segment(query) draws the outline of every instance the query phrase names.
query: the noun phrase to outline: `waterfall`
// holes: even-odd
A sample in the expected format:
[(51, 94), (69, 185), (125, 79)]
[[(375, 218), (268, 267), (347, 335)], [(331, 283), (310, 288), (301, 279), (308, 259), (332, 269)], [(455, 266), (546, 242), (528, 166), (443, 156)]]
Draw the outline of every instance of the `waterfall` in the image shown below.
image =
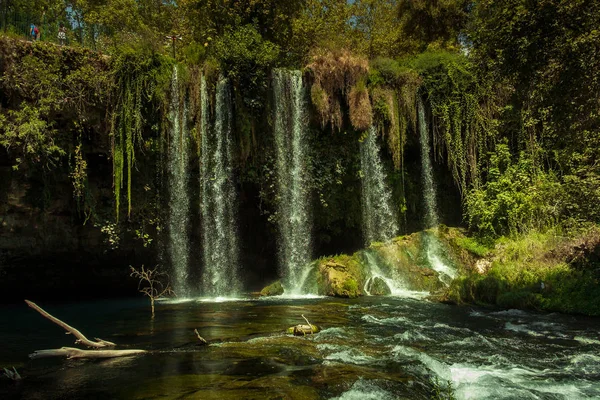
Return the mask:
[[(420, 137), (423, 190), (423, 195), (425, 206), (425, 228), (437, 228), (439, 221), (435, 188), (430, 153), (429, 129), (424, 105), (422, 100), (419, 96), (417, 102), (419, 131)], [(437, 238), (431, 235), (427, 235), (425, 239), (425, 243), (428, 260), (432, 268), (441, 274), (444, 281), (448, 283), (448, 278), (453, 279), (456, 275), (456, 271), (442, 261), (440, 245)]]
[(371, 126), (360, 146), (362, 178), (362, 203), (363, 225), (363, 234), (367, 246), (376, 241), (385, 241), (394, 237), (398, 232), (397, 216), (393, 206), (392, 193), (386, 181), (387, 177), (381, 157), (379, 144), (377, 140), (377, 133), (375, 127)]
[[(381, 149), (377, 137), (376, 128), (372, 125), (360, 145), (361, 166), (363, 235), (366, 246), (377, 241), (386, 241), (394, 237), (398, 232), (397, 215), (393, 206), (392, 193), (387, 183), (387, 176), (381, 156)], [(389, 273), (384, 273), (377, 260), (368, 250), (365, 255), (368, 276), (364, 288), (366, 294), (370, 296), (369, 285), (379, 277), (389, 288), (392, 295), (401, 295), (408, 291), (403, 288), (404, 284), (401, 280)]]
[(279, 238), (279, 263), (284, 279), (283, 284), (287, 294), (300, 294), (307, 275), (305, 273), (311, 260), (312, 230), (310, 219), (309, 199), (308, 152), (305, 89), (303, 85), (301, 71), (275, 70), (273, 76), (275, 110), (274, 117), (274, 131), (276, 150), (277, 183)]
[(430, 149), (429, 132), (425, 109), (422, 99), (418, 96), (418, 105), (417, 103), (419, 129), (421, 149), (422, 178), (423, 184), (423, 194), (425, 206), (425, 229), (439, 226), (439, 220), (437, 212), (437, 203), (430, 156)]
[(241, 286), (238, 269), (239, 259), (238, 233), (236, 224), (237, 206), (235, 184), (233, 180), (233, 158), (232, 125), (233, 121), (230, 86), (228, 80), (221, 78), (217, 84), (214, 128), (210, 123), (210, 111), (206, 79), (201, 77), (201, 102), (202, 112), (201, 135), (201, 201), (203, 252), (204, 265), (201, 284), (204, 296), (231, 296), (239, 293)]
[(168, 157), (169, 211), (168, 225), (169, 229), (169, 241), (168, 246), (173, 275), (173, 285), (175, 293), (180, 297), (189, 295), (190, 289), (188, 278), (189, 257), (188, 236), (190, 203), (189, 182), (189, 168), (190, 146), (187, 125), (187, 103), (180, 98), (180, 92), (177, 66), (173, 70), (171, 85), (171, 99), (168, 118), (170, 122)]

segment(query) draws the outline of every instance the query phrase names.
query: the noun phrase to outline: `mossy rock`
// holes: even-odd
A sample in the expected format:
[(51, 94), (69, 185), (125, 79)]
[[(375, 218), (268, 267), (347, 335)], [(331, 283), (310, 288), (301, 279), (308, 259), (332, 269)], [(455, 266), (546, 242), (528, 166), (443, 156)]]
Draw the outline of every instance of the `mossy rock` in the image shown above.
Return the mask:
[(260, 296), (274, 296), (281, 295), (284, 293), (284, 289), (280, 281), (276, 281), (262, 289), (260, 293)]
[(321, 329), (316, 325), (311, 324), (310, 327), (306, 324), (302, 325), (298, 325), (288, 328), (287, 331), (288, 334), (292, 334), (296, 336), (304, 336), (318, 333)]
[(319, 293), (334, 297), (355, 298), (363, 295), (361, 288), (361, 284), (364, 280), (363, 266), (355, 255), (353, 256), (340, 256), (330, 259), (323, 260), (319, 263), (318, 274), (318, 279)]
[(391, 290), (387, 284), (382, 278), (378, 277), (374, 277), (367, 282), (367, 290), (370, 295), (391, 295)]

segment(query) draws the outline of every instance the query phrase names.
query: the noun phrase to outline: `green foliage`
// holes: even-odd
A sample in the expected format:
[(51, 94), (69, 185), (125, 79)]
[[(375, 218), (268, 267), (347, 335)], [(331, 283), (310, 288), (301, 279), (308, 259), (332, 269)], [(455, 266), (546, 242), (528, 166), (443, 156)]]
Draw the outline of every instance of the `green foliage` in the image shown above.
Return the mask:
[(7, 110), (0, 109), (0, 144), (6, 148), (14, 159), (14, 169), (26, 165), (32, 171), (39, 167), (48, 170), (58, 167), (75, 146), (73, 139), (80, 136), (82, 125), (98, 123), (97, 116), (93, 116), (91, 111), (104, 105), (110, 81), (104, 62), (98, 55), (85, 51), (72, 49), (66, 50), (53, 46), (49, 48), (41, 44), (31, 44), (0, 37), (0, 57), (2, 61), (2, 74), (1, 85), (4, 99), (9, 101)]
[(448, 380), (445, 384), (440, 382), (438, 376), (436, 375), (433, 381), (433, 386), (432, 393), (430, 399), (433, 400), (455, 400), (456, 398), (455, 392), (452, 381)]
[(491, 155), (487, 182), (480, 188), (473, 189), (466, 198), (465, 209), (468, 222), (471, 228), (486, 236), (515, 234), (533, 229), (545, 229), (557, 223), (563, 208), (562, 192), (560, 183), (552, 173), (546, 173), (535, 166), (531, 160), (524, 153), (514, 164), (507, 144), (498, 144), (495, 152)]
[(430, 45), (437, 47), (455, 48), (458, 44), (458, 35), (468, 22), (468, 11), (472, 2), (468, 0), (447, 0), (441, 1), (407, 0), (398, 0), (397, 10), (403, 35), (409, 39), (404, 42), (405, 49), (410, 52), (423, 51)]
[(504, 308), (531, 308), (544, 310), (593, 315), (600, 315), (600, 263), (588, 259), (580, 265), (575, 262), (577, 251), (592, 254), (599, 244), (598, 227), (589, 230), (581, 230), (571, 237), (565, 237), (562, 232), (552, 231), (545, 233), (533, 232), (510, 239), (504, 238), (498, 241), (494, 250), (494, 258), (490, 269), (485, 275), (473, 274), (454, 281), (451, 288), (451, 297), (456, 300), (497, 305)]
[(145, 120), (153, 118), (154, 110), (164, 103), (172, 69), (172, 61), (156, 53), (137, 52), (125, 48), (122, 53), (112, 59), (111, 67), (115, 75), (114, 79), (115, 83), (113, 95), (111, 126), (113, 166), (113, 183), (114, 187), (116, 220), (119, 221), (119, 214), (121, 198), (121, 190), (126, 184), (127, 192), (127, 216), (131, 216), (132, 177), (136, 148), (142, 143)]
[(358, 284), (355, 279), (349, 279), (343, 282), (342, 289), (348, 293), (352, 294), (358, 292)]
[(477, 238), (463, 236), (465, 237), (458, 237), (455, 242), (461, 247), (474, 254), (480, 257), (486, 257), (491, 250), (487, 246), (476, 239)]
[(55, 143), (58, 135), (58, 131), (52, 127), (52, 123), (42, 119), (39, 109), (24, 103), (20, 109), (16, 110), (9, 110), (8, 114), (8, 118), (3, 117), (0, 120), (0, 145), (5, 147), (10, 151), (15, 149), (21, 157), (16, 158), (17, 164), (13, 166), (16, 170), (22, 162), (40, 163), (47, 168), (51, 168), (57, 165), (61, 157), (66, 154), (65, 150)]
[(264, 40), (253, 25), (246, 25), (227, 32), (215, 42), (215, 56), (220, 62), (222, 69), (235, 83), (243, 96), (244, 105), (255, 115), (259, 115), (265, 106), (264, 99), (268, 86), (268, 79), (271, 67), (275, 65), (279, 52), (279, 47), (268, 40)]
[(597, 111), (600, 105), (600, 99), (597, 94), (600, 90), (600, 54), (596, 45), (600, 39), (599, 21), (600, 3), (591, 1), (571, 1), (551, 0), (540, 2), (513, 0), (502, 3), (490, 0), (476, 2), (469, 34), (473, 44), (472, 51), (474, 62), (494, 81), (501, 82), (512, 89), (509, 107), (502, 125), (503, 135), (508, 138), (512, 149), (527, 151), (534, 162), (546, 165), (557, 172), (569, 197), (568, 205), (569, 217), (579, 220), (600, 221), (595, 204), (600, 200), (598, 189), (599, 173), (596, 161), (600, 155), (600, 115)]
[(478, 78), (477, 73), (466, 57), (458, 53), (443, 51), (428, 51), (409, 61), (411, 66), (419, 72), (423, 80), (421, 91), (428, 101), (434, 120), (436, 139), (434, 145), (439, 155), (445, 154), (448, 166), (463, 197), (472, 184), (477, 186), (480, 176), (480, 155), (485, 153), (488, 143), (494, 140), (497, 134), (493, 100), (491, 96), (492, 89), (484, 85)]

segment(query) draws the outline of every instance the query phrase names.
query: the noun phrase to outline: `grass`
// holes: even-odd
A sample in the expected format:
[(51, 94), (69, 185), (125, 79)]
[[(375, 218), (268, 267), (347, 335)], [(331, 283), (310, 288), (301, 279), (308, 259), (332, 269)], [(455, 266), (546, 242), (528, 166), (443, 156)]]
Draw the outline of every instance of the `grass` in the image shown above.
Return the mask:
[[(589, 238), (597, 236), (597, 231), (582, 232), (572, 237), (565, 237), (552, 230), (544, 233), (534, 232), (515, 238), (502, 238), (498, 240), (494, 249), (494, 255), (491, 267), (486, 275), (472, 274), (458, 279), (452, 284), (449, 296), (459, 302), (470, 302), (482, 304), (491, 304), (506, 308), (525, 308), (591, 315), (600, 315), (600, 265), (593, 261), (586, 262), (575, 267), (572, 262), (573, 251), (579, 249), (581, 242), (590, 242)], [(464, 241), (463, 246), (478, 248), (468, 241)]]
[(476, 239), (471, 237), (465, 237), (458, 237), (456, 240), (457, 245), (474, 254), (480, 257), (485, 257), (491, 252), (490, 248)]

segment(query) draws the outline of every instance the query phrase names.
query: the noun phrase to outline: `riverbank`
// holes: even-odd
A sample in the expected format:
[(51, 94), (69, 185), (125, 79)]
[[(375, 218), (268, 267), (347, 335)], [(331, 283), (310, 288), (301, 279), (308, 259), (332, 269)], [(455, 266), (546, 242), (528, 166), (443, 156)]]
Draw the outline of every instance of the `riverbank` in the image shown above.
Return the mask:
[[(600, 228), (592, 226), (567, 233), (554, 229), (543, 233), (537, 232), (485, 242), (479, 239), (467, 236), (465, 230), (442, 226), (438, 229), (420, 232), (395, 238), (385, 243), (376, 243), (351, 255), (344, 254), (321, 258), (313, 262), (311, 272), (301, 288), (305, 291), (334, 297), (353, 298), (372, 295), (390, 295), (402, 296), (402, 292), (417, 292), (432, 300), (461, 305), (472, 304), (510, 309), (524, 309), (600, 316)], [(265, 290), (263, 294), (282, 294), (282, 291), (272, 292)]]
[(551, 230), (544, 233), (534, 232), (514, 238), (501, 238), (491, 245), (486, 245), (471, 238), (463, 238), (455, 240), (456, 245), (468, 250), (477, 258), (474, 265), (467, 269), (467, 273), (453, 281), (447, 294), (447, 300), (458, 304), (471, 303), (482, 305), (492, 305), (505, 308), (531, 309), (590, 315), (595, 316), (600, 315), (600, 230), (596, 225), (568, 234), (555, 230)]

